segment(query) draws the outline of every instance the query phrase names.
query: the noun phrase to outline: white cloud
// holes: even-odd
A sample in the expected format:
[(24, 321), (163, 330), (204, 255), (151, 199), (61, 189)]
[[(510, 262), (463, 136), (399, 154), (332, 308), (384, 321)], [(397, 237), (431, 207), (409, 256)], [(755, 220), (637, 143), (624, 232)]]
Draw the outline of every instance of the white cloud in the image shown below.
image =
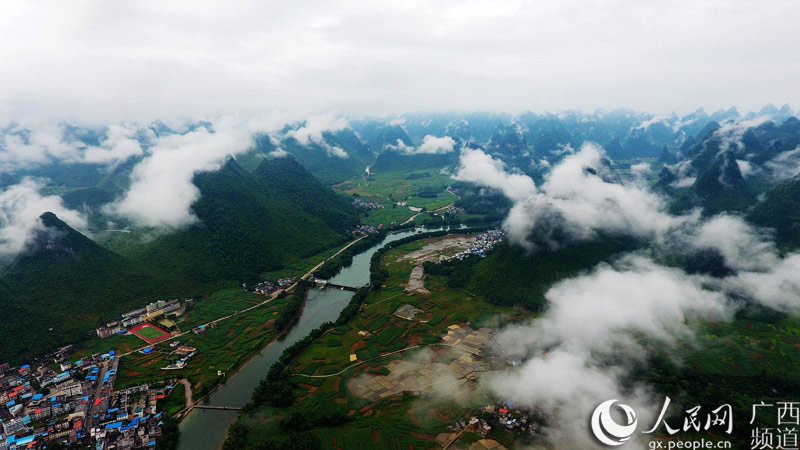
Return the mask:
[(15, 2), (6, 6), (0, 19), (0, 41), (15, 43), (0, 48), (4, 69), (0, 75), (0, 120), (42, 115), (55, 119), (118, 120), (149, 120), (155, 117), (258, 113), (268, 109), (311, 112), (336, 108), (345, 112), (392, 113), (409, 110), (454, 109), (498, 109), (515, 112), (531, 107), (532, 98), (541, 110), (627, 106), (669, 114), (673, 109), (692, 111), (700, 104), (713, 109), (737, 104), (744, 109), (771, 102), (800, 104), (796, 81), (800, 65), (795, 19), (800, 13), (800, 4), (791, 0), (777, 0), (767, 8), (755, 8), (745, 0), (695, 2), (686, 0), (670, 3), (626, 0), (614, 3), (508, 1), (501, 5), (482, 1), (401, 2), (313, 1), (287, 5), (248, 1), (231, 5), (212, 2), (167, 3), (148, 0), (130, 3), (82, 2), (78, 8), (61, 2)]
[(347, 158), (348, 154), (345, 150), (339, 147), (328, 143), (322, 135), (326, 132), (335, 132), (349, 127), (348, 121), (344, 118), (336, 116), (332, 112), (324, 115), (318, 115), (310, 116), (300, 128), (286, 132), (285, 136), (293, 138), (303, 145), (317, 144), (325, 149), (329, 156), (343, 158)]
[(135, 133), (142, 131), (152, 136), (150, 130), (140, 130), (133, 125), (113, 124), (108, 126), (99, 146), (90, 146), (76, 139), (67, 137), (64, 126), (50, 123), (37, 123), (28, 129), (19, 125), (14, 127), (0, 139), (0, 171), (12, 172), (19, 169), (56, 162), (63, 163), (92, 163), (112, 165), (122, 162), (133, 156), (141, 155), (143, 151), (139, 141), (134, 138)]
[(800, 172), (800, 147), (793, 150), (782, 152), (777, 155), (772, 159), (766, 162), (765, 166), (771, 173), (774, 178), (781, 180), (797, 176)]
[(743, 272), (728, 278), (721, 284), (727, 289), (741, 293), (764, 305), (778, 310), (795, 314), (800, 314), (800, 276), (800, 252), (788, 255), (765, 270)]
[[(142, 154), (143, 150), (139, 141), (133, 138), (138, 129), (132, 127), (128, 127), (120, 125), (109, 125), (106, 133), (106, 137), (101, 143), (100, 147), (88, 147), (83, 153), (82, 162), (93, 163), (105, 163), (105, 164), (122, 162), (133, 156), (137, 156)], [(148, 134), (154, 137), (152, 131), (148, 130)]]
[(717, 215), (687, 231), (682, 229), (682, 239), (687, 240), (694, 249), (699, 250), (711, 248), (716, 250), (723, 256), (726, 266), (737, 271), (744, 270), (766, 270), (776, 265), (779, 261), (777, 249), (767, 236), (756, 230), (745, 222), (741, 218), (727, 215)]
[(468, 148), (462, 148), (460, 156), (460, 165), (454, 179), (462, 181), (467, 181), (501, 190), (506, 196), (515, 201), (521, 200), (529, 197), (536, 193), (536, 186), (532, 179), (524, 174), (508, 173), (505, 164), (501, 161), (493, 158), (480, 150)]
[(405, 144), (401, 139), (397, 139), (396, 144), (386, 144), (385, 149), (397, 151), (408, 155), (423, 154), (444, 154), (452, 152), (455, 148), (455, 140), (449, 136), (439, 137), (427, 135), (423, 139), (423, 143), (418, 147)]
[(52, 212), (70, 226), (79, 230), (84, 230), (87, 225), (86, 219), (78, 212), (69, 209), (64, 206), (60, 197), (56, 195), (41, 195), (40, 191), (44, 186), (43, 182), (29, 178), (27, 178), (18, 184), (11, 186), (0, 192), (0, 258), (12, 256), (19, 252), (23, 247), (26, 241), (42, 225), (37, 218), (45, 212)]
[(44, 164), (54, 161), (77, 162), (82, 158), (80, 148), (82, 144), (74, 141), (70, 142), (64, 140), (63, 135), (64, 131), (62, 126), (44, 123), (34, 128), (30, 131), (21, 126), (14, 127), (11, 132), (4, 135), (0, 144), (0, 170), (11, 171), (31, 165)]
[(183, 135), (174, 135), (160, 138), (150, 150), (148, 156), (136, 165), (133, 170), (131, 186), (123, 198), (112, 204), (107, 208), (109, 212), (130, 218), (143, 226), (153, 227), (177, 228), (197, 221), (191, 209), (192, 204), (200, 197), (200, 191), (192, 182), (194, 175), (200, 172), (218, 170), (226, 157), (249, 150), (253, 144), (251, 130), (230, 118), (225, 118), (214, 124), (215, 133), (211, 133), (202, 127)]
[(744, 134), (748, 129), (756, 127), (770, 120), (770, 116), (761, 116), (751, 119), (731, 121), (721, 124), (720, 128), (714, 132), (721, 141), (718, 151), (723, 152), (729, 150), (735, 151), (743, 148), (743, 144), (741, 140)]
[(430, 135), (426, 135), (423, 139), (423, 143), (416, 149), (415, 153), (420, 154), (443, 154), (453, 152), (455, 145), (454, 139), (448, 136), (438, 137)]
[(628, 373), (631, 361), (644, 361), (645, 351), (640, 344), (642, 340), (655, 340), (668, 347), (693, 337), (692, 322), (699, 318), (723, 321), (731, 319), (733, 311), (723, 294), (703, 289), (703, 277), (689, 276), (679, 270), (662, 267), (641, 256), (629, 256), (614, 266), (602, 265), (590, 273), (562, 281), (550, 288), (545, 295), (550, 305), (548, 310), (540, 317), (527, 324), (508, 327), (497, 338), (498, 351), (510, 358), (522, 357), (527, 359), (520, 368), (503, 371), (498, 375), (488, 375), (482, 380), (503, 398), (513, 399), (515, 403), (543, 408), (552, 416), (545, 433), (555, 448), (594, 448), (598, 445), (588, 434), (575, 432), (585, 429), (592, 410), (600, 402), (615, 398), (622, 399), (636, 409), (641, 422), (649, 423), (659, 404), (644, 385), (622, 384), (621, 378)]
[(737, 158), (736, 162), (737, 166), (743, 177), (747, 177), (754, 174), (754, 169), (752, 165), (749, 161), (743, 160), (738, 160)]
[[(578, 152), (567, 156), (552, 169), (536, 194), (518, 197), (506, 222), (506, 227), (512, 240), (532, 249), (535, 244), (528, 241), (529, 234), (537, 228), (555, 227), (566, 233), (568, 238), (580, 240), (593, 238), (599, 231), (623, 234), (650, 239), (657, 239), (671, 229), (681, 224), (683, 220), (667, 214), (665, 202), (658, 196), (637, 185), (610, 182), (605, 179), (614, 176), (602, 161), (605, 156), (603, 150), (594, 144), (584, 144)], [(543, 235), (547, 245), (556, 246), (560, 244)], [(472, 181), (482, 182), (477, 178)]]

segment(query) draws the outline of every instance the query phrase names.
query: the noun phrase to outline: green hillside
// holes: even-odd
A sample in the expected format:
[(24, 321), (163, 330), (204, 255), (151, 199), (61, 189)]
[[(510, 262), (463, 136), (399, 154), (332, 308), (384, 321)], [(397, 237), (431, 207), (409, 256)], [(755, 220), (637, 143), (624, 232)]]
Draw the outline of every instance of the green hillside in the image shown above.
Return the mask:
[(0, 349), (0, 360), (17, 361), (44, 353), (60, 345), (78, 340), (105, 318), (137, 306), (143, 298), (160, 298), (175, 293), (165, 289), (165, 284), (121, 256), (101, 247), (48, 212), (40, 217), (42, 227), (27, 242), (26, 248), (2, 274), (2, 284), (6, 285), (7, 295), (0, 289), (0, 309), (4, 317), (0, 324), (0, 341), (4, 344)]
[(438, 169), (450, 165), (458, 164), (458, 151), (442, 154), (415, 154), (411, 155), (394, 150), (385, 150), (378, 156), (376, 161), (372, 168), (374, 172), (389, 172), (396, 171), (409, 173), (417, 170), (432, 169)]
[[(246, 172), (232, 158), (218, 171), (198, 174), (194, 180), (202, 195), (191, 208), (199, 221), (190, 226), (158, 237), (148, 242), (136, 241), (142, 233), (131, 233), (118, 254), (100, 246), (49, 213), (41, 215), (42, 229), (31, 238), (26, 248), (0, 277), (0, 338), (4, 344), (0, 352), (0, 360), (20, 361), (52, 350), (59, 345), (80, 340), (108, 318), (151, 301), (171, 297), (205, 295), (220, 286), (256, 280), (266, 271), (278, 268), (286, 261), (316, 253), (346, 241), (348, 232), (358, 221), (348, 198), (337, 195), (318, 181), (291, 157), (264, 159), (254, 173)], [(68, 198), (73, 205), (92, 205), (103, 191), (87, 189)]]
[[(374, 162), (374, 156), (368, 147), (362, 143), (350, 129), (333, 132), (324, 132), (322, 136), (324, 140), (324, 145), (312, 142), (306, 145), (300, 143), (297, 139), (290, 137), (283, 139), (280, 144), (281, 149), (289, 153), (312, 174), (321, 181), (328, 184), (333, 184), (364, 173), (366, 167)], [(346, 152), (346, 156), (336, 154), (342, 151)]]
[(154, 239), (136, 259), (144, 265), (190, 285), (210, 287), (222, 281), (240, 282), (246, 280), (255, 280), (263, 272), (278, 268), (288, 258), (312, 254), (345, 240), (345, 231), (357, 220), (350, 207), (325, 188), (297, 163), (287, 158), (270, 158), (263, 161), (254, 174), (247, 172), (231, 159), (218, 171), (198, 174), (193, 182), (201, 190), (201, 198), (191, 207), (199, 222), (186, 228)]
[(711, 164), (700, 171), (693, 186), (693, 190), (707, 214), (714, 214), (726, 211), (742, 211), (754, 204), (756, 195), (752, 188), (746, 182), (737, 164), (736, 159), (731, 151), (725, 151), (716, 156)]
[(776, 232), (776, 241), (783, 247), (795, 248), (800, 247), (800, 177), (797, 176), (780, 184), (767, 194), (764, 200), (755, 207), (748, 216), (749, 220), (758, 225), (774, 228)]
[(485, 258), (479, 260), (475, 265), (468, 269), (466, 289), (487, 299), (493, 303), (503, 305), (521, 304), (530, 309), (538, 310), (544, 306), (544, 294), (553, 283), (593, 267), (602, 262), (612, 260), (614, 256), (637, 248), (640, 244), (628, 238), (606, 236), (590, 241), (571, 244), (556, 251), (542, 250), (532, 254), (517, 245), (504, 245)]

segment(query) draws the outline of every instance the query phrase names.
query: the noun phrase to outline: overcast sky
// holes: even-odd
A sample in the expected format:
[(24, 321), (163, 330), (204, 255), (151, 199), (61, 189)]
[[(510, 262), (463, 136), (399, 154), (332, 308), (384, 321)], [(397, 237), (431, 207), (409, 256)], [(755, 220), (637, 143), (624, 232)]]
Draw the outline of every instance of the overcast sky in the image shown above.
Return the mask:
[(15, 1), (0, 5), (0, 121), (40, 118), (84, 121), (147, 120), (158, 117), (201, 117), (229, 114), (248, 116), (277, 111), (308, 113), (334, 110), (350, 114), (382, 114), (415, 111), (467, 110), (534, 111), (628, 107), (659, 113), (688, 112), (702, 106), (710, 110), (735, 104), (745, 111), (772, 102), (800, 107), (800, 0), (755, 1), (732, 0), (649, 1), (629, 0), (600, 2), (578, 1), (368, 1), (176, 2), (154, 1), (113, 2), (101, 1)]

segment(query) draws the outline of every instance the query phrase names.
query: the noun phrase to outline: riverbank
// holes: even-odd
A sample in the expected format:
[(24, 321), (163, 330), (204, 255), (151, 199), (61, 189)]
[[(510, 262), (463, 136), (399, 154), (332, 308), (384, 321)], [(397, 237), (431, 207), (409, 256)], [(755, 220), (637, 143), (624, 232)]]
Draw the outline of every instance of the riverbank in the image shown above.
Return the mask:
[[(335, 320), (349, 302), (354, 292), (332, 289), (311, 288), (308, 294), (305, 307), (296, 325), (281, 339), (274, 340), (257, 354), (205, 400), (206, 404), (225, 406), (241, 406), (249, 401), (253, 391), (275, 361), (285, 349), (323, 323)], [(184, 418), (180, 425), (181, 435), (179, 450), (217, 450), (224, 440), (228, 426), (236, 417), (235, 411), (199, 411), (195, 409)], [(402, 231), (386, 236), (383, 241), (353, 257), (351, 265), (345, 268), (329, 281), (339, 284), (351, 286), (361, 286), (369, 283), (369, 265), (372, 255), (386, 243), (418, 233), (415, 229)], [(308, 275), (321, 266), (322, 262), (310, 270)]]

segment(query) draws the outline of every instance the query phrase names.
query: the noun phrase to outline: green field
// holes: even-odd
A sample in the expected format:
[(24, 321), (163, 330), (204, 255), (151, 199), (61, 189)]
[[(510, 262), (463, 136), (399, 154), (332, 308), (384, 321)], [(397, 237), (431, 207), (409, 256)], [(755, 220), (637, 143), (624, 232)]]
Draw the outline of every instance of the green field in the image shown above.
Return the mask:
[(151, 340), (156, 339), (166, 334), (161, 330), (149, 324), (144, 324), (146, 325), (141, 328), (135, 331), (145, 338)]
[[(296, 377), (295, 404), (285, 410), (263, 406), (253, 414), (240, 419), (248, 426), (249, 442), (254, 443), (287, 431), (281, 420), (288, 420), (296, 411), (309, 422), (321, 424), (310, 428), (323, 449), (435, 448), (435, 435), (471, 410), (486, 404), (490, 399), (477, 395), (466, 403), (438, 403), (434, 405), (413, 395), (393, 395), (375, 402), (355, 395), (348, 386), (349, 382), (365, 374), (388, 375), (386, 365), (393, 360), (413, 361), (420, 350), (416, 349), (389, 356), (383, 354), (416, 345), (425, 346), (439, 343), (449, 325), (470, 323), (473, 328), (484, 326), (493, 327), (505, 322), (520, 320), (531, 315), (517, 308), (495, 306), (464, 291), (448, 288), (444, 277), (425, 276), (425, 287), (431, 291), (431, 295), (407, 294), (403, 287), (417, 261), (399, 261), (403, 256), (441, 238), (432, 238), (409, 243), (388, 251), (381, 260), (381, 267), (390, 272), (384, 288), (370, 293), (361, 312), (349, 324), (332, 329), (316, 340), (292, 362), (292, 371), (305, 375), (334, 375), (321, 378)], [(398, 318), (391, 313), (406, 303), (423, 310), (414, 321)], [(342, 419), (347, 418), (336, 426), (321, 425)], [(358, 357), (355, 363), (350, 360), (351, 353)], [(500, 437), (501, 442), (510, 445), (507, 438)], [(445, 351), (442, 357), (456, 358)]]
[[(362, 213), (361, 222), (368, 225), (377, 225), (382, 224), (387, 226), (393, 223), (401, 223), (418, 213), (410, 210), (405, 206), (398, 206), (396, 202), (405, 202), (409, 206), (418, 207), (430, 211), (446, 206), (454, 202), (457, 198), (445, 189), (452, 183), (452, 179), (447, 175), (440, 174), (435, 170), (426, 171), (420, 178), (410, 177), (407, 172), (378, 173), (368, 180), (360, 179), (348, 180), (333, 187), (338, 191), (350, 195), (357, 194), (365, 201), (381, 203), (385, 207)], [(437, 195), (431, 198), (418, 196), (423, 192), (435, 193)]]

